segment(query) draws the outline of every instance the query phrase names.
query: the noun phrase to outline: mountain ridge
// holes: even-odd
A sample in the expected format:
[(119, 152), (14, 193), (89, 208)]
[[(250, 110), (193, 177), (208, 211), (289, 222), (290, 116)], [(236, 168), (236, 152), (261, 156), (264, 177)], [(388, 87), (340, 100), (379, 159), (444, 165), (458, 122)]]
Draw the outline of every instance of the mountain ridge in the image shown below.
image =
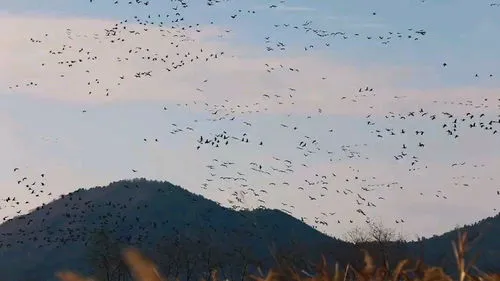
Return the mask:
[[(168, 182), (149, 181), (144, 179), (114, 181), (106, 186), (99, 186), (89, 189), (79, 189), (37, 208), (29, 214), (19, 216), (0, 225), (0, 274), (8, 280), (34, 280), (41, 276), (47, 280), (53, 280), (53, 271), (66, 268), (92, 274), (91, 264), (88, 260), (89, 251), (99, 233), (105, 233), (107, 238), (123, 246), (135, 246), (148, 253), (161, 264), (166, 264), (173, 254), (171, 249), (182, 244), (187, 255), (202, 252), (218, 252), (219, 262), (210, 266), (220, 266), (224, 263), (234, 263), (236, 269), (228, 268), (224, 271), (228, 277), (243, 267), (268, 266), (274, 262), (277, 256), (289, 258), (304, 267), (310, 266), (307, 259), (317, 259), (322, 254), (328, 254), (330, 260), (347, 263), (360, 258), (360, 252), (354, 245), (319, 232), (303, 222), (279, 210), (261, 209), (236, 211)], [(451, 231), (440, 236), (426, 239), (422, 242), (408, 242), (401, 246), (408, 255), (417, 256), (422, 245), (429, 249), (425, 259), (428, 263), (443, 265), (450, 270), (454, 269), (448, 261), (452, 258), (450, 241), (457, 239)], [(471, 238), (480, 232), (485, 242), (479, 243), (480, 250), (498, 244), (481, 226), (490, 224), (494, 233), (500, 234), (500, 216), (485, 219), (471, 226)], [(496, 266), (491, 261), (497, 254), (489, 250), (488, 261), (481, 264), (488, 268)], [(159, 248), (167, 252), (164, 257), (157, 253)], [(249, 264), (240, 265), (242, 259)]]
[[(116, 181), (105, 187), (99, 186), (87, 190), (79, 189), (49, 203), (37, 208), (31, 213), (17, 217), (0, 225), (0, 255), (11, 263), (18, 264), (34, 263), (38, 264), (47, 259), (39, 258), (51, 255), (63, 256), (61, 244), (81, 251), (88, 245), (89, 233), (104, 230), (116, 239), (130, 245), (139, 245), (147, 250), (155, 247), (155, 243), (165, 236), (181, 235), (195, 239), (200, 232), (215, 244), (222, 246), (227, 239), (242, 247), (252, 248), (260, 258), (268, 251), (271, 244), (284, 245), (279, 237), (285, 237), (282, 241), (290, 241), (294, 239), (301, 241), (313, 240), (315, 244), (319, 242), (345, 245), (342, 241), (331, 238), (317, 231), (287, 214), (276, 210), (235, 211), (167, 182), (148, 181), (144, 179)], [(2, 273), (13, 266), (0, 262), (0, 272)], [(24, 252), (30, 253), (31, 257), (24, 257)], [(63, 262), (61, 266), (72, 266)]]

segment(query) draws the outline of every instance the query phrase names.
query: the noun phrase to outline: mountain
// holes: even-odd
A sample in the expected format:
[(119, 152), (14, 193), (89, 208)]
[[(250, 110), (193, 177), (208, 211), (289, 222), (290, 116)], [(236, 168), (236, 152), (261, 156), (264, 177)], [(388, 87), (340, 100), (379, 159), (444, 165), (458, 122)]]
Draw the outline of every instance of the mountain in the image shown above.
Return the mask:
[[(88, 250), (96, 246), (96, 240), (107, 240), (121, 246), (136, 246), (160, 262), (166, 258), (172, 264), (173, 248), (182, 248), (185, 255), (196, 255), (203, 251), (212, 253), (214, 261), (206, 267), (213, 267), (222, 263), (237, 264), (244, 260), (253, 266), (260, 264), (265, 265), (273, 262), (270, 253), (282, 254), (286, 251), (293, 251), (300, 255), (309, 256), (309, 253), (317, 253), (328, 248), (337, 250), (339, 254), (347, 251), (352, 252), (352, 245), (325, 235), (296, 219), (280, 211), (263, 209), (248, 211), (234, 211), (167, 182), (139, 180), (113, 182), (108, 187), (98, 187), (87, 190), (80, 189), (50, 203), (38, 208), (30, 213), (10, 220), (0, 226), (0, 273), (4, 280), (36, 280), (53, 278), (54, 271), (66, 268), (91, 273), (92, 264), (86, 259), (93, 254)], [(236, 266), (236, 273), (227, 268), (227, 276), (236, 275), (243, 269)], [(164, 257), (160, 256), (158, 249), (163, 249)], [(299, 249), (304, 249), (303, 253), (298, 253)]]
[(456, 264), (452, 246), (452, 242), (457, 240), (459, 232), (467, 232), (467, 239), (470, 250), (467, 257), (470, 261), (477, 256), (476, 266), (483, 271), (490, 272), (500, 272), (500, 265), (498, 261), (500, 260), (500, 213), (495, 216), (487, 218), (473, 224), (464, 226), (455, 230), (447, 232), (441, 235), (425, 239), (419, 242), (408, 242), (408, 246), (412, 251), (415, 257), (421, 257), (429, 264), (441, 266), (448, 272), (452, 273), (456, 273)]
[[(234, 211), (170, 183), (137, 179), (114, 182), (105, 187), (97, 187), (86, 190), (80, 189), (34, 210), (30, 213), (10, 220), (0, 225), (0, 275), (3, 280), (54, 280), (54, 271), (68, 269), (90, 275), (97, 275), (100, 280), (126, 280), (127, 271), (119, 256), (121, 248), (128, 246), (137, 247), (156, 262), (165, 275), (199, 280), (199, 275), (207, 275), (211, 269), (218, 268), (223, 277), (241, 280), (241, 276), (260, 267), (264, 270), (276, 262), (292, 264), (313, 272), (313, 265), (306, 261), (317, 260), (322, 253), (331, 261), (336, 261), (342, 264), (362, 260), (359, 248), (349, 243), (325, 235), (291, 216), (278, 210), (260, 209), (249, 211)], [(457, 238), (454, 231), (419, 242), (395, 243), (389, 250), (393, 265), (397, 260), (408, 255), (418, 257), (423, 249), (426, 263), (444, 266), (452, 272), (454, 268), (451, 242)], [(493, 269), (499, 256), (500, 215), (465, 227), (474, 243), (473, 251), (484, 253), (478, 265), (483, 269)], [(376, 244), (366, 245), (375, 256), (379, 252)]]

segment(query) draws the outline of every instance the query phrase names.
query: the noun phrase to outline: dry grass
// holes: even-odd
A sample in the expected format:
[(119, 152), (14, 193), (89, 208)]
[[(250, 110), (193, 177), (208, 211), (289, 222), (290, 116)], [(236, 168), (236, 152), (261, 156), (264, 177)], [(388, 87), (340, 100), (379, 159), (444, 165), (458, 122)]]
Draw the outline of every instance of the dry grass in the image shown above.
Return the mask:
[[(429, 267), (419, 261), (413, 263), (407, 259), (400, 261), (394, 269), (390, 270), (387, 263), (381, 267), (377, 267), (368, 252), (364, 250), (364, 268), (357, 269), (348, 264), (345, 269), (341, 269), (337, 263), (331, 271), (324, 257), (318, 267), (317, 274), (313, 277), (303, 277), (299, 271), (292, 268), (282, 268), (270, 270), (266, 276), (260, 276), (250, 275), (249, 279), (256, 281), (500, 281), (500, 274), (486, 274), (482, 272), (474, 266), (474, 260), (468, 263), (465, 260), (465, 255), (468, 250), (467, 239), (467, 233), (459, 234), (458, 240), (452, 244), (459, 274), (458, 280), (454, 280), (439, 267)], [(167, 281), (167, 279), (161, 276), (154, 263), (150, 260), (146, 258), (136, 249), (126, 249), (123, 253), (124, 260), (129, 267), (136, 281)], [(55, 275), (62, 281), (95, 281), (91, 278), (86, 278), (71, 272), (60, 272)], [(216, 281), (220, 280), (215, 270), (208, 281)], [(476, 273), (471, 273), (472, 268)]]

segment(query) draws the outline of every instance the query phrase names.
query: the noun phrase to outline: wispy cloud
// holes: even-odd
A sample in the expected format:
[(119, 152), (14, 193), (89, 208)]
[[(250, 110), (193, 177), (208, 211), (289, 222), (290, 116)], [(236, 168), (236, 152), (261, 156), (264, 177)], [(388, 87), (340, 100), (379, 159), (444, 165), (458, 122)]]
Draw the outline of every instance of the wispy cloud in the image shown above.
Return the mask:
[(357, 17), (358, 16), (342, 16), (336, 15), (334, 16), (327, 16), (326, 19), (328, 20), (337, 22), (340, 26), (344, 27), (353, 28), (388, 28), (389, 26), (387, 23), (371, 21), (367, 21), (366, 19)]
[[(459, 204), (477, 208), (460, 214), (460, 218), (477, 219), (489, 212), (494, 199), (486, 192), (479, 194), (473, 188), (454, 191), (457, 187), (450, 183), (457, 171), (449, 168), (449, 162), (463, 158), (470, 162), (482, 160), (497, 168), (499, 158), (487, 151), (480, 155), (470, 148), (470, 144), (481, 144), (485, 147), (494, 147), (494, 139), (479, 135), (463, 136), (452, 145), (441, 130), (425, 144), (433, 149), (418, 154), (430, 168), (408, 176), (408, 166), (389, 161), (407, 137), (380, 142), (366, 129), (364, 116), (378, 113), (377, 127), (396, 127), (396, 121), (383, 117), (389, 112), (405, 112), (421, 107), (433, 112), (475, 110), (496, 112), (497, 88), (468, 87), (415, 89), (410, 83), (438, 75), (436, 70), (378, 64), (357, 63), (319, 53), (296, 56), (275, 55), (252, 46), (237, 46), (217, 38), (219, 34), (231, 35), (218, 27), (200, 26), (201, 32), (172, 29), (162, 31), (158, 28), (130, 25), (127, 29), (141, 34), (122, 33), (117, 36), (125, 42), (111, 44), (105, 34), (116, 22), (95, 19), (8, 15), (0, 17), (0, 26), (15, 26), (0, 38), (0, 87), (0, 99), (11, 100), (22, 94), (35, 110), (22, 127), (12, 116), (0, 117), (3, 136), (0, 145), (9, 163), (26, 166), (34, 176), (43, 169), (54, 175), (51, 184), (57, 192), (64, 192), (75, 187), (103, 184), (107, 181), (136, 176), (168, 180), (214, 199), (223, 201), (229, 199), (228, 192), (201, 189), (199, 184), (207, 178), (205, 166), (214, 158), (238, 162), (237, 168), (220, 171), (222, 176), (244, 171), (253, 185), (267, 186), (271, 182), (289, 181), (294, 187), (281, 186), (266, 197), (269, 206), (278, 208), (287, 200), (296, 206), (296, 216), (317, 215), (317, 211), (338, 211), (338, 217), (362, 219), (352, 209), (356, 197), (334, 190), (352, 187), (346, 180), (360, 171), (353, 171), (352, 163), (339, 148), (342, 143), (371, 143), (362, 159), (356, 159), (356, 168), (366, 175), (366, 184), (400, 181), (406, 189), (384, 187), (366, 196), (378, 204), (372, 214), (390, 218), (400, 215), (414, 222), (405, 230), (420, 233), (424, 224), (426, 234), (449, 228), (445, 223), (429, 225), (427, 213), (446, 222)], [(254, 126), (242, 125), (241, 119), (217, 123), (216, 129), (233, 127), (235, 134), (243, 131), (256, 138), (272, 135), (257, 151), (237, 143), (232, 150), (193, 149), (199, 136), (213, 133), (213, 123), (194, 124), (190, 118), (177, 113), (167, 116), (158, 103), (191, 103), (195, 100), (201, 111), (188, 113), (201, 115), (204, 103), (218, 106), (223, 115), (234, 110), (261, 112), (252, 116), (240, 114)], [(44, 127), (48, 118), (43, 112), (54, 112), (56, 108), (63, 113), (54, 118), (71, 120), (64, 125), (58, 124), (65, 135), (63, 143), (58, 144), (59, 156), (49, 147), (34, 146), (27, 141), (37, 136), (36, 132), (24, 135), (29, 126)], [(323, 148), (335, 150), (333, 164), (328, 159), (310, 160), (308, 168), (301, 166), (304, 154), (293, 146), (284, 149), (283, 143), (298, 142), (302, 136), (334, 125), (335, 132), (318, 138)], [(271, 178), (254, 171), (245, 164), (252, 162), (271, 163), (276, 156), (296, 157), (294, 175)], [(304, 178), (315, 178), (315, 173), (330, 175), (333, 171), (339, 175), (329, 186), (329, 195), (315, 202), (303, 198), (309, 194), (321, 196), (318, 190), (290, 192), (290, 189), (304, 184)], [(314, 118), (314, 123), (300, 122), (300, 133), (283, 127), (278, 123), (297, 124), (289, 115), (317, 114), (320, 108), (325, 116)], [(491, 191), (491, 181), (486, 175), (495, 171), (482, 171), (485, 177), (471, 179), (477, 170), (459, 171), (468, 180)], [(177, 120), (180, 126), (193, 126), (195, 131), (185, 134), (181, 140), (170, 134), (168, 127)], [(85, 108), (95, 106), (96, 112), (87, 115), (66, 113), (79, 106)], [(453, 192), (453, 201), (446, 202), (432, 193), (438, 190)], [(123, 106), (130, 105), (142, 108), (140, 121)], [(158, 145), (143, 142), (143, 136), (156, 137), (161, 134)], [(474, 195), (485, 202), (480, 209), (469, 199)], [(185, 65), (174, 71), (165, 70), (182, 59)], [(191, 62), (188, 57), (210, 58), (208, 62)], [(150, 72), (152, 77), (135, 78), (136, 72)], [(332, 216), (330, 230), (342, 231)], [(166, 63), (148, 60), (141, 57), (167, 58)], [(85, 60), (70, 67), (66, 62), (76, 58)], [(365, 87), (374, 88), (373, 94), (358, 91)], [(16, 183), (10, 173), (4, 185)], [(255, 198), (247, 198), (249, 205), (259, 205)], [(433, 127), (420, 122), (415, 128)], [(237, 186), (226, 184), (221, 186), (236, 190)], [(411, 131), (409, 121), (401, 125)], [(439, 206), (447, 212), (433, 212)], [(429, 196), (421, 199), (420, 191)], [(131, 174), (131, 167), (140, 172)], [(182, 157), (183, 161), (171, 161)]]
[(255, 7), (252, 9), (259, 10), (267, 10), (271, 9), (271, 11), (290, 12), (312, 12), (317, 11), (317, 9), (313, 7), (303, 6), (299, 6), (279, 5), (274, 5), (273, 8), (269, 7), (273, 5), (260, 5)]
[(279, 11), (292, 12), (310, 12), (317, 11), (317, 9), (315, 8), (303, 6), (279, 6), (275, 9)]
[[(249, 57), (244, 55), (247, 50), (258, 53), (255, 48), (248, 46), (244, 49), (216, 39), (216, 35), (225, 32), (216, 27), (200, 27), (201, 32), (170, 29), (149, 28), (147, 32), (142, 27), (131, 25), (129, 30), (141, 33), (133, 37), (125, 32), (119, 35), (127, 40), (112, 45), (105, 36), (105, 30), (113, 26), (114, 22), (91, 19), (53, 18), (13, 16), (0, 18), (2, 26), (13, 26), (1, 40), (0, 52), (2, 76), (0, 82), (5, 88), (12, 87), (9, 93), (25, 93), (41, 97), (85, 104), (106, 103), (118, 101), (145, 100), (154, 100), (170, 102), (190, 102), (195, 100), (212, 103), (222, 102), (230, 95), (230, 102), (236, 104), (250, 104), (261, 103), (261, 111), (265, 107), (271, 112), (316, 112), (320, 103), (322, 112), (336, 114), (365, 114), (367, 105), (371, 105), (374, 113), (396, 104), (403, 107), (407, 100), (409, 105), (419, 102), (431, 104), (434, 99), (442, 99), (443, 89), (429, 90), (424, 94), (400, 85), (418, 75), (426, 75), (418, 70), (387, 65), (376, 65), (360, 68), (347, 62), (317, 55), (289, 57), (255, 56)], [(173, 62), (183, 60), (186, 66), (174, 71), (171, 64), (145, 60), (141, 57), (153, 56), (164, 57), (168, 55)], [(187, 53), (205, 58), (211, 54), (219, 54), (217, 59), (211, 58), (209, 62), (191, 62), (185, 57)], [(444, 90), (451, 97), (466, 96), (480, 89), (470, 89)], [(357, 89), (368, 86), (374, 88), (377, 95), (359, 96)], [(84, 60), (81, 64), (76, 63), (70, 68), (65, 64), (57, 63), (79, 58)], [(263, 94), (277, 94), (283, 97), (279, 101), (264, 99)], [(139, 79), (134, 77), (136, 72), (150, 72), (153, 76)], [(39, 43), (30, 42), (30, 38), (43, 41)], [(50, 54), (61, 50), (65, 49), (62, 54)], [(395, 99), (394, 96), (405, 96), (405, 99)], [(39, 86), (25, 86), (32, 82)], [(141, 46), (149, 51), (137, 50)], [(174, 56), (181, 51), (181, 56)], [(182, 46), (182, 50), (175, 45)]]

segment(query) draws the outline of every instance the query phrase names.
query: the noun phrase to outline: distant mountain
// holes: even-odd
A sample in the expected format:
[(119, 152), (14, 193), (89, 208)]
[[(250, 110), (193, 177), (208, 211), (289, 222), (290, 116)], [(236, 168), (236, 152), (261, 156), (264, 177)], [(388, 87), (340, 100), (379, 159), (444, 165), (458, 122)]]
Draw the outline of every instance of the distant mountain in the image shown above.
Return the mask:
[[(248, 259), (249, 269), (260, 263), (264, 266), (273, 262), (270, 252), (304, 248), (304, 253), (318, 253), (326, 248), (338, 250), (339, 254), (347, 251), (352, 252), (352, 245), (325, 235), (296, 219), (280, 211), (263, 209), (251, 211), (236, 211), (232, 210), (166, 182), (147, 181), (142, 179), (138, 180), (115, 182), (106, 187), (98, 187), (87, 190), (80, 189), (33, 211), (29, 214), (18, 217), (0, 225), (0, 276), (5, 280), (46, 280), (53, 277), (53, 272), (62, 268), (67, 268), (90, 273), (92, 266), (87, 260), (89, 248), (95, 247), (97, 236), (121, 245), (135, 245), (148, 253), (158, 261), (172, 259), (173, 253), (166, 253), (164, 258), (158, 254), (160, 248), (167, 252), (178, 246), (191, 255), (198, 254), (202, 249), (218, 256), (211, 258), (219, 261), (208, 266), (214, 267), (224, 262), (235, 264), (241, 260)], [(237, 274), (228, 269), (227, 276)]]
[(468, 257), (471, 261), (476, 255), (478, 259), (475, 265), (483, 271), (490, 272), (500, 272), (500, 213), (495, 216), (487, 218), (480, 221), (443, 234), (438, 236), (437, 235), (419, 242), (411, 242), (407, 245), (412, 251), (415, 257), (423, 256), (423, 258), (427, 263), (440, 266), (449, 272), (456, 272), (456, 266), (455, 259), (452, 247), (452, 241), (456, 241), (458, 237), (458, 231), (463, 232), (467, 232), (470, 249)]
[[(62, 197), (27, 214), (8, 221), (0, 226), (0, 277), (4, 280), (28, 281), (53, 280), (55, 270), (69, 269), (88, 274), (100, 276), (100, 280), (126, 280), (127, 274), (126, 267), (119, 260), (119, 250), (126, 246), (136, 246), (158, 263), (165, 275), (198, 280), (199, 275), (206, 275), (213, 268), (219, 268), (224, 277), (241, 280), (241, 276), (260, 267), (264, 270), (269, 266), (274, 265), (276, 261), (290, 263), (310, 271), (315, 270), (309, 260), (318, 260), (321, 254), (342, 264), (361, 259), (360, 251), (354, 245), (325, 235), (282, 211), (263, 209), (248, 211), (234, 211), (170, 183), (139, 179), (112, 183), (105, 187), (98, 187), (87, 190), (81, 189)], [(474, 250), (485, 253), (480, 262), (481, 268), (490, 269), (498, 259), (499, 249), (500, 219), (498, 215), (465, 228), (471, 232), (471, 238), (478, 237)], [(456, 239), (456, 234), (451, 232), (425, 240), (421, 243), (414, 242), (398, 244), (399, 254), (418, 256), (423, 245), (426, 261), (455, 269), (444, 260), (452, 260), (451, 241)]]

